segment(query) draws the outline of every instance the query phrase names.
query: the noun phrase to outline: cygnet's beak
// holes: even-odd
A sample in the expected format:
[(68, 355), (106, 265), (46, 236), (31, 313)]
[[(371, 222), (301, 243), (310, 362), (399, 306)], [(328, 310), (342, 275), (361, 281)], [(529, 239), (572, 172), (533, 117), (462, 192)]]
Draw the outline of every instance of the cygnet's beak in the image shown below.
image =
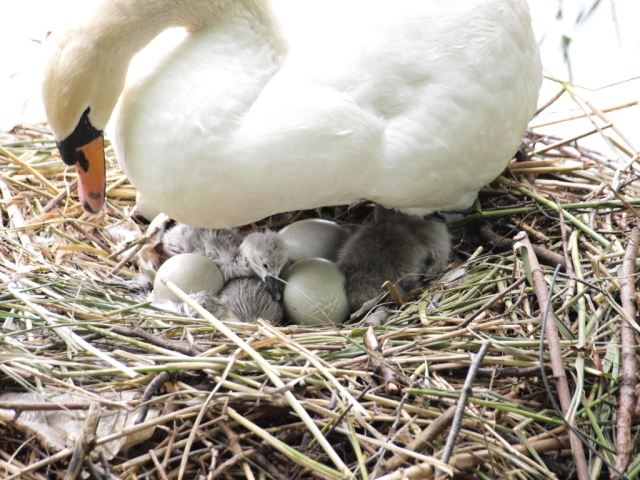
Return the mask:
[(68, 165), (76, 165), (78, 173), (78, 193), (80, 202), (86, 211), (93, 213), (100, 211), (104, 203), (105, 197), (106, 175), (103, 133), (92, 126), (88, 118), (89, 108), (84, 113), (72, 134), (57, 144), (62, 160)]
[(267, 276), (265, 280), (269, 289), (271, 295), (273, 299), (277, 301), (281, 301), (283, 296), (282, 289), (282, 285), (279, 279), (271, 276)]

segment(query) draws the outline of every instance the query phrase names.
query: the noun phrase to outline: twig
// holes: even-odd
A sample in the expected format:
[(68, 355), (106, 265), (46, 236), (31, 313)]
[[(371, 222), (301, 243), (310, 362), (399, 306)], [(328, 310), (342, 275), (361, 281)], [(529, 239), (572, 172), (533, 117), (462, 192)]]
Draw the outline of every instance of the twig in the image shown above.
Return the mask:
[[(371, 356), (371, 362), (373, 366), (373, 373), (378, 376), (384, 379), (385, 390), (388, 395), (398, 395), (402, 385), (406, 385), (406, 381), (390, 368), (374, 356)], [(366, 333), (364, 334), (363, 339), (366, 347), (372, 352), (382, 355), (383, 350), (379, 343), (372, 326), (369, 326)]]
[[(253, 457), (254, 462), (277, 480), (287, 480), (287, 476), (285, 475), (277, 468), (262, 454), (258, 452)], [(247, 455), (248, 451), (243, 454)]]
[[(622, 374), (617, 381), (620, 387), (617, 426), (616, 451), (616, 468), (621, 471), (625, 471), (629, 462), (632, 443), (631, 438), (631, 430), (632, 417), (635, 400), (635, 390), (637, 370), (636, 351), (636, 341), (635, 332), (626, 317), (621, 316), (621, 342)], [(620, 294), (622, 305), (630, 319), (635, 319), (637, 310), (635, 290), (635, 262), (638, 251), (638, 242), (640, 238), (640, 230), (637, 226), (633, 230), (626, 249), (622, 266), (622, 277), (620, 281)]]
[(112, 254), (111, 249), (100, 240), (92, 234), (83, 229), (83, 228), (74, 221), (68, 219), (67, 223), (84, 236), (93, 242), (97, 245), (103, 250), (109, 254)]
[(146, 419), (150, 405), (150, 401), (153, 396), (166, 382), (173, 381), (175, 382), (184, 372), (165, 371), (162, 372), (151, 381), (146, 388), (141, 400), (142, 404), (137, 417), (134, 423), (136, 425), (143, 423)]
[(188, 355), (194, 357), (199, 355), (205, 351), (196, 344), (190, 344), (185, 342), (167, 339), (163, 337), (159, 337), (148, 332), (136, 325), (133, 329), (131, 329), (124, 327), (114, 326), (109, 330), (118, 334), (128, 336), (136, 336), (141, 338), (154, 345)]
[(82, 471), (84, 462), (86, 455), (92, 451), (96, 443), (96, 432), (101, 412), (98, 402), (92, 402), (87, 414), (81, 434), (76, 443), (74, 451), (67, 471), (64, 480), (74, 480), (78, 478)]
[(522, 277), (504, 290), (495, 295), (490, 301), (485, 304), (456, 328), (458, 330), (465, 328), (474, 320), (482, 314), (486, 310), (495, 304), (498, 300), (502, 299), (505, 295), (513, 290), (526, 281), (526, 277)]
[[(512, 250), (516, 241), (503, 238), (496, 234), (486, 222), (482, 222), (477, 230), (481, 241), (489, 246), (494, 252), (499, 253)], [(541, 258), (541, 262), (546, 265), (554, 267), (559, 264), (566, 272), (566, 262), (564, 257), (543, 247), (534, 244), (533, 248), (537, 256)]]
[[(557, 415), (565, 424), (570, 431), (570, 439), (573, 434), (595, 455), (606, 465), (625, 480), (631, 480), (625, 476), (611, 464), (608, 462), (607, 458), (588, 442), (580, 431), (572, 425), (572, 423), (560, 409), (557, 404), (552, 393), (545, 370), (541, 368), (541, 377), (549, 399)], [(546, 331), (547, 322), (550, 310), (551, 303), (549, 300), (542, 316), (541, 327), (541, 332), (539, 346), (539, 360), (540, 364), (544, 364), (544, 335)], [(553, 289), (559, 269), (557, 267), (551, 282), (551, 288)]]
[[(554, 200), (558, 207), (559, 220), (561, 232), (561, 236), (563, 249), (563, 253), (565, 258), (566, 269), (565, 270), (567, 274), (573, 276), (574, 272), (573, 266), (570, 260), (568, 246), (568, 241), (567, 228), (562, 207), (558, 196), (553, 196)], [(576, 286), (576, 281), (571, 278), (567, 284), (567, 289), (563, 306), (569, 302), (573, 298)], [(564, 323), (568, 326), (570, 325), (569, 313), (568, 312), (564, 315), (565, 319)]]
[[(442, 462), (448, 463), (452, 453), (456, 440), (461, 428), (465, 407), (466, 409), (467, 399), (472, 395), (472, 389), (478, 368), (487, 352), (490, 344), (486, 341), (481, 347), (477, 354), (473, 358), (456, 406), (455, 414), (452, 422), (452, 426), (447, 439), (441, 458)], [(436, 478), (443, 474), (437, 468), (436, 473)]]
[(68, 196), (70, 192), (76, 188), (78, 183), (77, 179), (72, 182), (69, 186), (59, 193), (46, 204), (43, 209), (43, 212), (46, 213), (56, 207), (62, 200)]
[[(240, 461), (245, 460), (249, 458), (257, 456), (260, 451), (264, 448), (262, 447), (252, 449), (241, 451), (233, 456), (233, 457), (222, 463), (213, 470), (211, 472), (209, 478), (214, 479), (218, 477), (223, 473)], [(244, 464), (247, 465), (246, 461)]]
[[(238, 437), (228, 425), (223, 420), (218, 424), (229, 441), (229, 447), (234, 456), (243, 457), (243, 452), (242, 448), (239, 444)], [(246, 479), (252, 480), (255, 478), (247, 462), (243, 461), (242, 466), (244, 473)]]
[[(419, 452), (423, 451), (427, 445), (445, 430), (451, 422), (456, 411), (456, 406), (452, 405), (440, 416), (436, 419), (412, 441), (404, 448), (411, 451)], [(383, 471), (388, 472), (399, 468), (407, 462), (408, 456), (400, 453), (398, 453), (382, 465)]]
[(554, 96), (543, 105), (539, 108), (538, 108), (534, 114), (534, 117), (538, 115), (554, 103), (564, 94), (566, 90), (563, 88), (557, 92)]
[[(562, 408), (562, 412), (566, 415), (570, 408), (571, 400), (567, 379), (565, 372), (559, 337), (555, 321), (555, 314), (553, 314), (547, 330), (547, 341), (551, 359), (552, 369), (556, 382), (556, 387)], [(550, 297), (544, 277), (535, 254), (525, 233), (521, 232), (515, 238), (525, 246), (533, 280), (533, 285), (541, 310), (550, 305)], [(589, 480), (589, 474), (582, 444), (576, 434), (570, 433), (570, 440), (579, 480)]]

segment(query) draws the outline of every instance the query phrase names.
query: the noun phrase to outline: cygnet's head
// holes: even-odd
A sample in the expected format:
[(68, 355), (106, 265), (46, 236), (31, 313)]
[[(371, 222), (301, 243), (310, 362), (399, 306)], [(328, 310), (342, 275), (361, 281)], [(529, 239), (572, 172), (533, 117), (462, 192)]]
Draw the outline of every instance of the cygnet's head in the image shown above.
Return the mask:
[(246, 236), (240, 246), (240, 250), (254, 271), (268, 286), (271, 294), (274, 299), (278, 301), (282, 299), (282, 286), (278, 277), (288, 259), (288, 254), (284, 245), (280, 237), (273, 231), (267, 230), (263, 232), (254, 232)]

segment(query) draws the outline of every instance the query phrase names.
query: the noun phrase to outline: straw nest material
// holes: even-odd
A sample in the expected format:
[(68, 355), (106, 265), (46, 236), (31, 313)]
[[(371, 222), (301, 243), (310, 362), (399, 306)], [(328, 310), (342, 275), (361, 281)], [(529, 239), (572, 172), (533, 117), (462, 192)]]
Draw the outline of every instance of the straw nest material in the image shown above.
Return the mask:
[[(97, 216), (84, 213), (75, 196), (76, 173), (62, 164), (48, 129), (43, 127), (19, 128), (0, 138), (0, 186), (3, 221), (0, 248), (0, 392), (0, 478), (96, 478), (208, 479), (215, 478), (432, 478), (437, 471), (462, 479), (515, 478), (606, 478), (611, 474), (634, 479), (640, 470), (635, 419), (636, 350), (635, 275), (640, 184), (635, 152), (600, 110), (576, 98), (591, 123), (580, 137), (562, 139), (529, 130), (522, 149), (501, 177), (482, 191), (474, 212), (466, 212), (449, 223), (457, 242), (456, 257), (442, 277), (394, 307), (390, 318), (373, 313), (355, 318), (351, 324), (314, 327), (221, 323), (210, 315), (191, 319), (155, 309), (136, 296), (134, 280), (139, 268), (135, 254), (149, 239), (147, 225), (132, 215), (136, 192), (118, 168), (111, 150), (107, 149), (107, 209)], [(247, 228), (279, 228), (300, 218), (323, 217), (348, 225), (362, 222), (370, 211), (366, 204), (279, 215)], [(580, 147), (582, 136), (603, 137), (612, 152), (605, 155)]]

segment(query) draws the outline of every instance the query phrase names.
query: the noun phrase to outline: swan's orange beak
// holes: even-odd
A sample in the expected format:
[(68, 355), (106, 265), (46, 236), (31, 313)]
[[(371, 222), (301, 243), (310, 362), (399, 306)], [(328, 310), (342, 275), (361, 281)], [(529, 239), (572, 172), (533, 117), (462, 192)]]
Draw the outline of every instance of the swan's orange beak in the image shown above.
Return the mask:
[(62, 159), (68, 165), (76, 165), (79, 177), (78, 186), (79, 199), (83, 207), (87, 212), (96, 213), (100, 211), (105, 201), (106, 170), (105, 165), (103, 132), (93, 127), (89, 119), (90, 108), (87, 108), (83, 114), (73, 132), (62, 141), (56, 142)]
[(104, 203), (105, 197), (106, 175), (105, 169), (104, 146), (104, 141), (102, 135), (92, 141), (78, 148), (78, 161), (76, 165), (79, 178), (78, 187), (79, 200), (85, 210), (91, 213), (96, 213), (100, 211)]

